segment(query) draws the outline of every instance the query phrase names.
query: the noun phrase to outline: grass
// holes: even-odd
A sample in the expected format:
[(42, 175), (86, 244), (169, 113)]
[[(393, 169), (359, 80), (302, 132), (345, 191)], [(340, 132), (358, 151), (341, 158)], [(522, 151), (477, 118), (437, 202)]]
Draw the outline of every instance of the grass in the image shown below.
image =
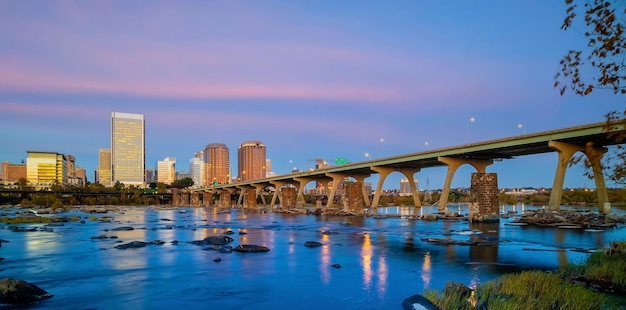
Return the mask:
[(589, 289), (577, 283), (581, 282), (595, 284), (595, 289), (609, 287), (622, 291), (626, 290), (626, 242), (615, 242), (607, 250), (591, 254), (586, 262), (581, 265), (571, 265), (557, 272), (531, 271), (505, 275), (477, 287), (470, 297), (454, 293), (446, 295), (433, 290), (426, 291), (423, 295), (441, 309), (494, 309), (498, 310), (547, 309), (620, 309), (620, 306), (611, 301), (607, 295)]

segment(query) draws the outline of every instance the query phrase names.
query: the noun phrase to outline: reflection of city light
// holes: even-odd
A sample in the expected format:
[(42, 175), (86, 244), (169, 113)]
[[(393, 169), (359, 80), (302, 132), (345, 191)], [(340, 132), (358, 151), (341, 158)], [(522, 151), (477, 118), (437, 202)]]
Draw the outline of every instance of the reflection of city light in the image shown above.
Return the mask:
[(320, 268), (321, 270), (322, 280), (325, 284), (329, 284), (331, 277), (329, 270), (330, 262), (330, 248), (328, 244), (327, 244), (329, 240), (329, 236), (325, 234), (322, 235), (322, 240), (324, 244), (322, 247), (320, 260), (321, 262)]
[(379, 297), (382, 299), (386, 290), (387, 284), (386, 282), (388, 274), (388, 270), (385, 258), (384, 256), (380, 256), (379, 260), (378, 261), (379, 266), (378, 267), (378, 273), (377, 273), (379, 281), (378, 286)]
[(372, 271), (372, 256), (373, 250), (371, 242), (370, 235), (368, 234), (364, 234), (364, 238), (362, 246), (361, 252), (363, 271), (363, 282), (365, 291), (370, 289), (373, 272)]
[(430, 252), (426, 252), (424, 256), (424, 259), (422, 267), (422, 279), (424, 282), (424, 289), (430, 288), (429, 287), (432, 275), (431, 272), (432, 264)]

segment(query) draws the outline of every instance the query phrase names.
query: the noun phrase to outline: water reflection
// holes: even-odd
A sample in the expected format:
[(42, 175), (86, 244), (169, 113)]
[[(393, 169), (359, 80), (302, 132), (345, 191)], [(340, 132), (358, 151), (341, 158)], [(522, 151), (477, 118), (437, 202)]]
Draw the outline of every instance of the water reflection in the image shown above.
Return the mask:
[(472, 232), (476, 231), (481, 233), (479, 234), (472, 234), (469, 240), (477, 243), (470, 246), (470, 250), (469, 252), (470, 260), (474, 262), (480, 262), (495, 263), (498, 259), (499, 235), (500, 223), (483, 223), (469, 222), (469, 228)]
[(432, 269), (431, 271), (432, 265), (431, 256), (430, 252), (427, 251), (424, 255), (424, 260), (422, 266), (421, 278), (422, 278), (424, 285), (424, 289), (428, 289), (430, 288), (432, 273)]
[(370, 234), (365, 232), (364, 236), (360, 254), (362, 260), (361, 264), (363, 269), (363, 289), (369, 292), (371, 285), (372, 277), (373, 273), (372, 268), (372, 262), (373, 248), (371, 243)]

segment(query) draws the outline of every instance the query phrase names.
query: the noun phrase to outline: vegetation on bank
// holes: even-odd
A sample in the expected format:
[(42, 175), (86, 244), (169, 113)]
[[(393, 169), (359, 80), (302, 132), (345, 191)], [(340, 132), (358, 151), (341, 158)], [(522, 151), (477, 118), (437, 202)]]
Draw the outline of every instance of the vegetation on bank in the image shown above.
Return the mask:
[[(164, 203), (155, 195), (166, 192), (162, 185), (147, 189), (141, 189), (133, 186), (127, 187), (120, 185), (109, 189), (93, 182), (89, 187), (57, 189), (24, 196), (9, 195), (0, 191), (0, 204), (20, 204), (24, 206), (40, 206), (48, 208), (67, 208), (74, 205), (156, 205)], [(501, 204), (512, 204), (523, 203), (533, 205), (547, 205), (550, 195), (550, 191), (539, 191), (538, 193), (526, 195), (513, 195), (499, 194), (499, 200)], [(562, 197), (562, 205), (593, 205), (597, 203), (597, 192), (588, 190), (577, 189), (564, 191)], [(396, 206), (407, 205), (413, 205), (413, 196), (381, 195), (380, 205), (392, 205)], [(614, 205), (626, 205), (626, 188), (616, 188), (608, 190), (609, 200)], [(449, 194), (448, 203), (469, 203), (469, 193), (461, 191), (454, 191)], [(434, 191), (428, 195), (421, 194), (422, 205), (434, 205), (440, 198), (440, 193)], [(317, 198), (310, 195), (304, 195), (305, 203), (315, 204)], [(68, 192), (85, 193), (93, 193), (98, 195), (90, 196), (86, 195), (78, 196), (67, 195)], [(272, 197), (268, 194), (265, 199), (270, 202)], [(321, 201), (325, 205), (328, 199), (324, 197)]]
[(433, 290), (426, 291), (424, 296), (441, 309), (574, 309), (620, 309), (624, 305), (619, 305), (602, 292), (614, 292), (623, 294), (626, 290), (626, 242), (615, 242), (607, 250), (592, 254), (583, 265), (570, 265), (556, 272), (549, 272), (532, 270), (514, 274), (505, 275), (481, 285), (470, 293), (460, 290), (443, 293)]

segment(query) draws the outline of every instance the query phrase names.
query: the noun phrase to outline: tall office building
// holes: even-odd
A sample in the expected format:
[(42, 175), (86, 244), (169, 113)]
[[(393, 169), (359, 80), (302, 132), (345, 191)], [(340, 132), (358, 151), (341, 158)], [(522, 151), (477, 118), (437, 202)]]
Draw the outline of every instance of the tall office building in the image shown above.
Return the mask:
[(241, 144), (238, 150), (238, 178), (243, 181), (262, 179), (266, 177), (266, 147), (261, 141), (248, 141)]
[(204, 179), (205, 181), (205, 176), (204, 151), (198, 151), (192, 159), (190, 159), (190, 176), (194, 183), (194, 187), (201, 187), (205, 186)]
[(104, 186), (111, 187), (112, 185), (112, 174), (111, 149), (99, 149), (99, 165), (97, 171), (98, 178), (97, 182)]
[(62, 154), (54, 152), (49, 152), (27, 151), (28, 156), (26, 162), (27, 181), (38, 188), (49, 187), (53, 185), (60, 185), (68, 183), (67, 168), (67, 164), (66, 157)]
[(167, 184), (172, 184), (176, 179), (176, 158), (168, 157), (163, 160), (159, 160), (157, 163), (157, 182)]
[(75, 177), (76, 175), (75, 157), (72, 155), (66, 155), (67, 163), (67, 176), (70, 177)]
[(141, 187), (145, 187), (145, 126), (144, 115), (140, 114), (132, 114), (128, 113), (112, 112), (111, 123), (111, 145), (112, 183), (120, 182), (126, 185), (135, 185)]
[(26, 166), (23, 162), (20, 164), (13, 164), (9, 162), (1, 162), (1, 169), (0, 184), (12, 184), (17, 182), (21, 179), (27, 179)]
[(224, 143), (211, 143), (206, 146), (204, 150), (205, 177), (204, 184), (208, 185), (228, 183), (230, 182), (230, 172), (229, 149)]

